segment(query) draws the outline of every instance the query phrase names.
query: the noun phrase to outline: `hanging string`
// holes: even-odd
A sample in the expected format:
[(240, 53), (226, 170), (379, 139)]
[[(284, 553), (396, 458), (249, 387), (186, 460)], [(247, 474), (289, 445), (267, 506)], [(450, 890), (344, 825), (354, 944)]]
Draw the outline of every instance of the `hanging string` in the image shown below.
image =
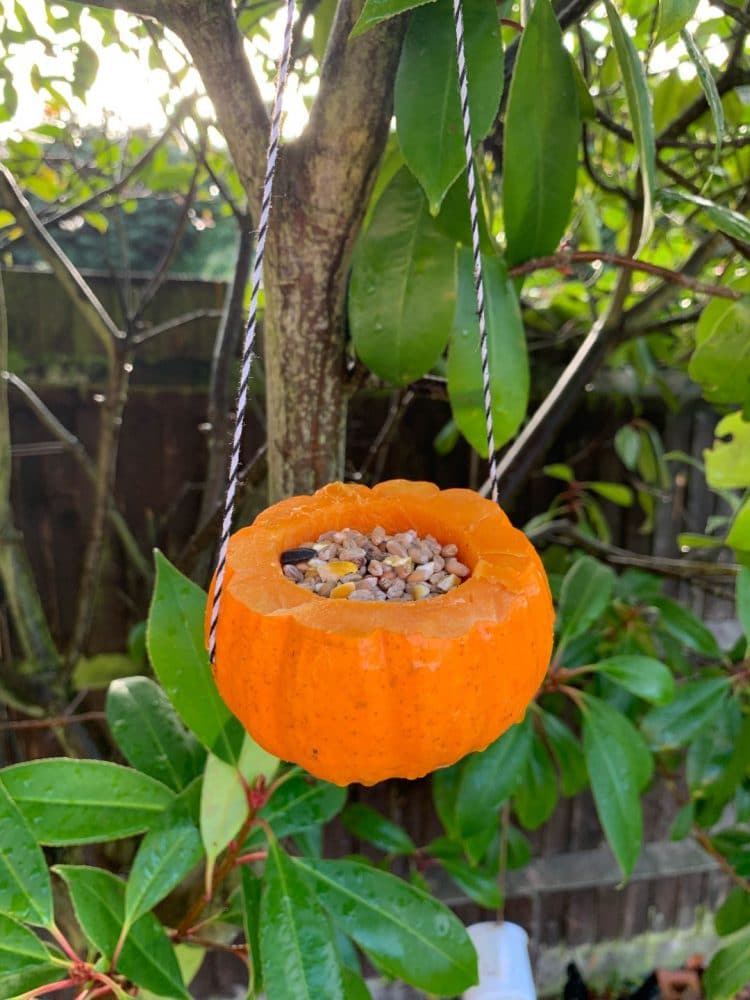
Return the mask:
[(478, 205), (472, 147), (462, 6), (462, 0), (453, 0), (457, 55), (459, 87), (464, 136), (473, 255), (474, 280), (480, 336), (480, 350), (485, 414), (492, 499), (497, 503), (499, 496), (498, 473), (495, 450), (487, 333), (478, 218)]
[(238, 393), (236, 418), (224, 510), (218, 561), (211, 613), (208, 648), (210, 662), (214, 663), (216, 648), (216, 632), (224, 579), (228, 544), (231, 530), (238, 480), (240, 450), (246, 414), (248, 387), (256, 332), (258, 300), (262, 277), (263, 260), (270, 212), (272, 191), (280, 138), (280, 122), (290, 60), (295, 0), (287, 0), (287, 13), (281, 58), (278, 71), (274, 101), (272, 110), (270, 132), (258, 230), (256, 252), (252, 275), (252, 286), (248, 320), (244, 338), (242, 362)]

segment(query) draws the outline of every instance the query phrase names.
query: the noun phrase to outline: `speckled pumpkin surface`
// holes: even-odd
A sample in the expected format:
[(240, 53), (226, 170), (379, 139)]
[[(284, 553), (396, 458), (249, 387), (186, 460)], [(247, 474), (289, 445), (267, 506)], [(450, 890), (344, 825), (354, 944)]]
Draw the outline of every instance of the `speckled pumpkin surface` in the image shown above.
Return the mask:
[[(396, 480), (373, 487), (333, 483), (312, 496), (294, 497), (275, 504), (231, 538), (218, 627), (215, 676), (222, 697), (258, 743), (269, 751), (337, 784), (372, 784), (390, 777), (416, 778), (486, 746), (523, 716), (546, 671), (551, 651), (554, 614), (548, 584), (539, 557), (524, 535), (513, 527), (497, 505), (466, 489), (439, 490), (434, 484)], [(279, 554), (325, 532), (349, 527), (368, 533), (376, 524), (394, 532), (411, 530), (459, 545), (459, 556), (471, 569), (471, 578), (445, 596), (413, 603), (359, 603), (321, 598), (284, 578)]]

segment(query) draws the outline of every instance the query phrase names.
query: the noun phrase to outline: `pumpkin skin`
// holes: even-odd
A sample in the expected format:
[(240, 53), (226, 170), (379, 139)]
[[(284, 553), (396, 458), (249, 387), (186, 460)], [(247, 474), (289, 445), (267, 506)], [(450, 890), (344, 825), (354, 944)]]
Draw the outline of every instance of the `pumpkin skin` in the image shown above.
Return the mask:
[[(284, 760), (298, 763), (317, 776), (340, 785), (356, 782), (369, 785), (393, 776), (414, 779), (487, 746), (521, 718), (543, 679), (551, 652), (554, 613), (548, 583), (538, 554), (497, 505), (464, 488), (441, 491), (431, 483), (394, 480), (373, 487), (334, 482), (311, 496), (292, 497), (273, 505), (230, 539), (218, 625), (214, 674), (222, 698), (260, 746)], [(458, 545), (458, 558), (470, 567), (471, 577), (446, 595), (410, 603), (360, 602), (322, 598), (288, 580), (281, 571), (280, 553), (331, 530), (352, 528), (368, 533), (378, 524), (393, 533), (412, 529)]]

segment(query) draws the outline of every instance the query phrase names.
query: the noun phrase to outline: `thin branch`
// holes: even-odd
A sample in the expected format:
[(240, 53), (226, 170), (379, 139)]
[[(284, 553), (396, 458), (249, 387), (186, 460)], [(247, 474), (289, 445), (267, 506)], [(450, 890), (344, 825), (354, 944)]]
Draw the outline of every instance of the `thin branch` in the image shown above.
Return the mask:
[(102, 711), (90, 711), (74, 715), (62, 716), (40, 719), (24, 720), (0, 722), (0, 732), (9, 731), (17, 732), (62, 727), (86, 722), (106, 720), (106, 713)]
[(118, 342), (124, 340), (124, 333), (119, 330), (91, 288), (73, 264), (47, 232), (18, 186), (14, 178), (4, 165), (0, 164), (0, 203), (13, 214), (32, 245), (46, 259), (57, 279), (103, 345), (110, 361), (114, 362)]
[(706, 853), (715, 859), (722, 870), (730, 879), (746, 893), (750, 893), (750, 881), (739, 874), (728, 861), (726, 857), (715, 847), (710, 837), (705, 831), (694, 825), (692, 832), (693, 837)]
[[(25, 381), (14, 374), (0, 371), (0, 380), (14, 387), (19, 393), (45, 429), (59, 441), (65, 450), (71, 454), (90, 482), (95, 483), (97, 475), (96, 466), (80, 440), (63, 425)], [(110, 496), (110, 504), (108, 514), (111, 523), (127, 555), (135, 568), (145, 580), (150, 581), (153, 575), (149, 561), (144, 556), (125, 519), (116, 506), (114, 499)]]
[(383, 460), (380, 456), (381, 449), (384, 449), (383, 454), (387, 453), (387, 447), (395, 434), (407, 410), (414, 398), (415, 392), (411, 389), (394, 393), (385, 420), (371, 444), (365, 459), (359, 469), (357, 479), (364, 479), (371, 465), (378, 458), (374, 480), (379, 481), (382, 472)]
[(571, 545), (593, 554), (614, 565), (634, 567), (678, 579), (688, 579), (698, 584), (702, 578), (711, 580), (724, 579), (729, 583), (738, 575), (741, 566), (731, 563), (708, 562), (692, 559), (679, 559), (634, 553), (583, 534), (570, 522), (562, 520), (550, 522), (529, 533), (529, 537), (537, 544), (541, 540)]
[(223, 315), (222, 310), (214, 309), (198, 309), (176, 316), (171, 319), (146, 329), (130, 338), (130, 345), (135, 348), (157, 337), (188, 325), (199, 320), (219, 318)]
[(189, 188), (183, 199), (179, 216), (171, 234), (169, 242), (165, 248), (157, 265), (145, 287), (140, 291), (138, 303), (130, 319), (131, 324), (136, 324), (167, 278), (171, 267), (179, 248), (196, 196), (201, 167), (200, 162), (194, 170)]
[(702, 282), (679, 271), (672, 270), (624, 255), (595, 251), (563, 251), (556, 254), (534, 259), (515, 266), (508, 271), (514, 277), (545, 269), (566, 269), (573, 263), (592, 262), (601, 262), (659, 277), (669, 283), (678, 285), (706, 295), (737, 301), (743, 297), (742, 293), (727, 287)]

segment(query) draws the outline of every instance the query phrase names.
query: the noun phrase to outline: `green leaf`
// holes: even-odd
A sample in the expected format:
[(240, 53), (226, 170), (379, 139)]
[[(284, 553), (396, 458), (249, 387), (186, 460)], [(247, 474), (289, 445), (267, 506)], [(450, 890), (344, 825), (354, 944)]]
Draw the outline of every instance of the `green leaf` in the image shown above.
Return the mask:
[[(11, 1000), (27, 1000), (27, 994), (41, 986), (51, 985), (65, 981), (69, 978), (66, 970), (62, 963), (58, 964), (49, 961), (45, 964), (31, 965), (21, 971), (5, 975), (0, 972), (0, 995)], [(2, 116), (2, 108), (0, 108), (0, 119)]]
[(341, 817), (343, 824), (353, 835), (374, 845), (389, 854), (403, 854), (410, 855), (416, 853), (416, 846), (406, 831), (371, 807), (363, 803), (354, 803), (347, 806)]
[[(529, 390), (529, 372), (525, 333), (517, 296), (502, 259), (496, 256), (483, 255), (482, 259), (495, 447), (499, 448), (513, 436), (525, 417)], [(459, 253), (458, 300), (448, 356), (447, 373), (449, 398), (454, 418), (464, 436), (479, 454), (487, 457), (488, 449), (480, 352), (480, 341), (471, 251), (462, 249)]]
[(626, 879), (631, 873), (641, 848), (643, 828), (640, 794), (650, 778), (653, 766), (653, 760), (639, 733), (626, 718), (605, 702), (586, 695), (583, 719), (583, 740), (585, 757), (597, 812), (608, 841)]
[(363, 34), (371, 28), (385, 20), (392, 18), (404, 12), (435, 0), (366, 0), (360, 15), (351, 32), (352, 38)]
[(660, 193), (662, 200), (667, 204), (675, 204), (679, 202), (685, 202), (699, 207), (717, 228), (729, 236), (745, 241), (750, 240), (750, 220), (744, 215), (726, 206), (719, 204), (701, 196), (671, 189), (663, 189)]
[(272, 838), (269, 842), (268, 858), (265, 871), (265, 889), (261, 903), (260, 945), (263, 964), (265, 990), (269, 1000), (287, 1000), (291, 997), (301, 1000), (319, 1000), (324, 997), (333, 1000), (344, 1000), (342, 978), (329, 923), (323, 916), (316, 894), (301, 871)]
[(702, 984), (708, 1000), (729, 1000), (733, 997), (750, 982), (750, 929), (741, 934), (738, 938), (726, 947), (714, 954), (705, 972)]
[(342, 966), (341, 970), (344, 989), (345, 1000), (372, 1000), (372, 995), (361, 975), (348, 967)]
[[(467, 168), (459, 92), (454, 19), (451, 5), (445, 1), (421, 7), (410, 16), (395, 82), (394, 103), (398, 140), (406, 162), (426, 193), (432, 215), (436, 215), (445, 195), (456, 179)], [(494, 0), (466, 0), (463, 5), (464, 29), (472, 139), (474, 146), (489, 133), (498, 112), (503, 85), (503, 55), (499, 21)]]
[(727, 545), (734, 547), (738, 551), (738, 555), (744, 552), (746, 556), (750, 553), (750, 497), (736, 513), (726, 540)]
[(698, 4), (698, 0), (659, 0), (657, 22), (656, 41), (662, 41), (679, 33), (694, 15)]
[(649, 605), (657, 609), (659, 613), (659, 621), (662, 627), (684, 645), (703, 655), (710, 657), (717, 657), (721, 652), (714, 636), (695, 615), (678, 603), (668, 598), (659, 596), (649, 599)]
[(461, 922), (444, 906), (427, 894), (390, 874), (352, 861), (312, 861), (308, 859), (295, 859), (295, 863), (315, 880), (318, 898), (344, 932), (372, 957), (383, 972), (428, 992), (446, 995), (460, 993), (477, 982), (477, 959), (473, 946)]
[(643, 193), (643, 214), (640, 237), (636, 255), (640, 254), (652, 235), (655, 220), (654, 211), (654, 195), (657, 186), (656, 167), (656, 150), (650, 94), (645, 73), (633, 42), (626, 32), (617, 10), (609, 0), (604, 0), (615, 50), (622, 74), (638, 157)]
[(270, 824), (277, 838), (286, 837), (295, 832), (327, 822), (340, 812), (346, 802), (347, 794), (346, 789), (301, 773), (285, 781), (276, 789), (268, 802), (258, 814)]
[(717, 933), (722, 936), (726, 936), (735, 932), (750, 924), (750, 893), (741, 887), (736, 887), (731, 890), (715, 915), (714, 922)]
[(570, 466), (562, 463), (555, 463), (544, 467), (542, 471), (548, 476), (571, 484), (575, 478), (574, 473)]
[(402, 386), (423, 376), (439, 358), (448, 341), (456, 303), (456, 252), (454, 244), (442, 234), (429, 214), (422, 191), (407, 169), (403, 167), (394, 177), (375, 208), (369, 229), (360, 238), (353, 261), (349, 295), (349, 315), (354, 348), (361, 359), (376, 375)]
[(736, 582), (736, 599), (737, 615), (745, 635), (750, 643), (750, 568), (742, 567), (739, 572)]
[(6, 913), (21, 921), (42, 927), (50, 927), (53, 917), (51, 884), (44, 856), (23, 816), (6, 790), (0, 773), (0, 913)]
[(137, 665), (128, 655), (116, 653), (105, 653), (88, 658), (83, 656), (75, 665), (72, 678), (74, 688), (79, 691), (91, 689), (96, 690), (107, 688), (113, 680), (133, 675), (138, 669)]
[[(122, 880), (102, 869), (83, 866), (57, 865), (54, 870), (66, 882), (77, 919), (85, 935), (107, 960), (111, 960), (117, 946), (124, 923), (126, 886)], [(161, 996), (191, 1000), (184, 986), (173, 947), (163, 927), (152, 914), (147, 913), (134, 923), (125, 941), (117, 963), (117, 970), (135, 983)]]
[(127, 883), (125, 899), (125, 921), (129, 926), (168, 895), (199, 862), (204, 854), (200, 833), (190, 817), (169, 810), (160, 823), (145, 836), (135, 856)]
[(23, 989), (22, 981), (29, 975), (42, 975), (41, 983), (52, 982), (64, 978), (63, 969), (57, 969), (58, 975), (53, 974), (50, 968), (52, 956), (45, 946), (33, 932), (8, 916), (0, 914), (0, 988), (3, 996), (12, 997)]
[(688, 836), (691, 831), (695, 818), (694, 800), (690, 800), (682, 807), (678, 811), (673, 821), (669, 831), (669, 839), (673, 841), (678, 841), (683, 839)]
[(446, 831), (457, 838), (460, 834), (456, 812), (456, 802), (463, 774), (464, 760), (456, 764), (439, 769), (432, 774), (432, 793), (434, 806), (438, 816)]
[(594, 671), (605, 674), (617, 683), (639, 697), (657, 704), (662, 704), (670, 701), (674, 695), (674, 681), (671, 671), (661, 662), (652, 657), (624, 654), (611, 657), (591, 665)]
[[(684, 27), (680, 34), (689, 56), (694, 65), (713, 119), (716, 132), (716, 141), (714, 157), (714, 162), (718, 163), (721, 151), (725, 122), (724, 112), (720, 94), (712, 72), (711, 66), (703, 51), (689, 32)], [(697, 5), (697, 0), (687, 0), (693, 6)]]
[(107, 694), (106, 707), (107, 719), (115, 741), (125, 757), (132, 766), (178, 791), (185, 787), (202, 772), (206, 754), (198, 742), (183, 726), (163, 691), (149, 678), (136, 676), (112, 683)]
[(212, 753), (230, 763), (236, 763), (242, 744), (244, 732), (240, 723), (234, 718), (221, 700), (212, 676), (204, 641), (205, 593), (174, 567), (158, 550), (155, 555), (156, 563), (156, 582), (148, 620), (147, 645), (150, 659), (157, 676), (168, 697), (187, 726)]
[(630, 507), (633, 503), (633, 492), (631, 488), (623, 484), (605, 482), (591, 481), (586, 484), (587, 488), (591, 491), (617, 505), (623, 507)]
[(535, 734), (533, 738), (531, 752), (528, 756), (522, 778), (514, 795), (514, 807), (519, 820), (526, 829), (536, 829), (546, 821), (552, 813), (558, 800), (557, 777), (549, 755), (541, 739)]
[(641, 448), (641, 436), (639, 431), (631, 425), (627, 424), (619, 428), (615, 435), (614, 442), (615, 450), (626, 468), (633, 472), (636, 468)]
[(82, 40), (77, 43), (76, 55), (74, 64), (72, 86), (73, 93), (78, 97), (83, 99), (96, 78), (99, 66), (99, 59), (94, 49), (86, 41)]
[(611, 601), (615, 580), (613, 570), (589, 556), (583, 556), (576, 561), (566, 574), (562, 585), (558, 613), (558, 621), (561, 638), (571, 639), (588, 629), (604, 612)]
[(2, 771), (2, 781), (30, 828), (38, 843), (55, 846), (102, 842), (138, 834), (149, 828), (174, 798), (173, 793), (163, 785), (136, 771), (109, 762), (63, 758), (36, 761), (15, 765)]
[(724, 705), (729, 692), (730, 682), (726, 677), (715, 677), (683, 684), (678, 688), (674, 697), (669, 704), (650, 710), (642, 719), (642, 729), (649, 743), (656, 748), (663, 749), (685, 745), (708, 726)]
[(747, 336), (747, 331), (750, 324), (750, 295), (738, 301), (716, 299), (705, 308), (696, 327), (696, 348), (688, 366), (688, 373), (693, 380), (699, 383), (706, 399), (715, 403), (736, 403), (745, 404), (750, 398), (750, 347)]
[(485, 828), (490, 817), (496, 816), (498, 808), (517, 788), (532, 750), (533, 729), (528, 715), (524, 721), (513, 726), (484, 751), (467, 755), (462, 764), (455, 808), (457, 825), (463, 837), (469, 837)]
[(251, 870), (248, 865), (242, 865), (241, 870), (242, 896), (243, 902), (243, 924), (251, 962), (250, 970), (249, 995), (252, 997), (262, 992), (263, 982), (262, 962), (260, 946), (261, 906), (261, 892), (263, 883)]
[(706, 481), (715, 490), (723, 489), (744, 488), (750, 486), (750, 422), (743, 419), (742, 412), (737, 412), (723, 417), (715, 428), (715, 442), (711, 449), (704, 451)]
[(550, 0), (536, 0), (521, 39), (508, 97), (503, 152), (503, 203), (508, 261), (511, 265), (554, 252), (569, 222), (576, 184), (580, 122), (576, 82), (569, 54), (563, 44), (562, 33)]
[(502, 898), (496, 877), (485, 870), (471, 866), (459, 859), (444, 858), (440, 860), (440, 864), (455, 883), (468, 897), (479, 905), (488, 909), (496, 909), (502, 904)]
[(540, 709), (540, 715), (551, 750), (559, 768), (560, 774), (561, 789), (565, 796), (573, 796), (588, 785), (588, 776), (582, 751), (582, 746), (565, 723), (549, 712)]

